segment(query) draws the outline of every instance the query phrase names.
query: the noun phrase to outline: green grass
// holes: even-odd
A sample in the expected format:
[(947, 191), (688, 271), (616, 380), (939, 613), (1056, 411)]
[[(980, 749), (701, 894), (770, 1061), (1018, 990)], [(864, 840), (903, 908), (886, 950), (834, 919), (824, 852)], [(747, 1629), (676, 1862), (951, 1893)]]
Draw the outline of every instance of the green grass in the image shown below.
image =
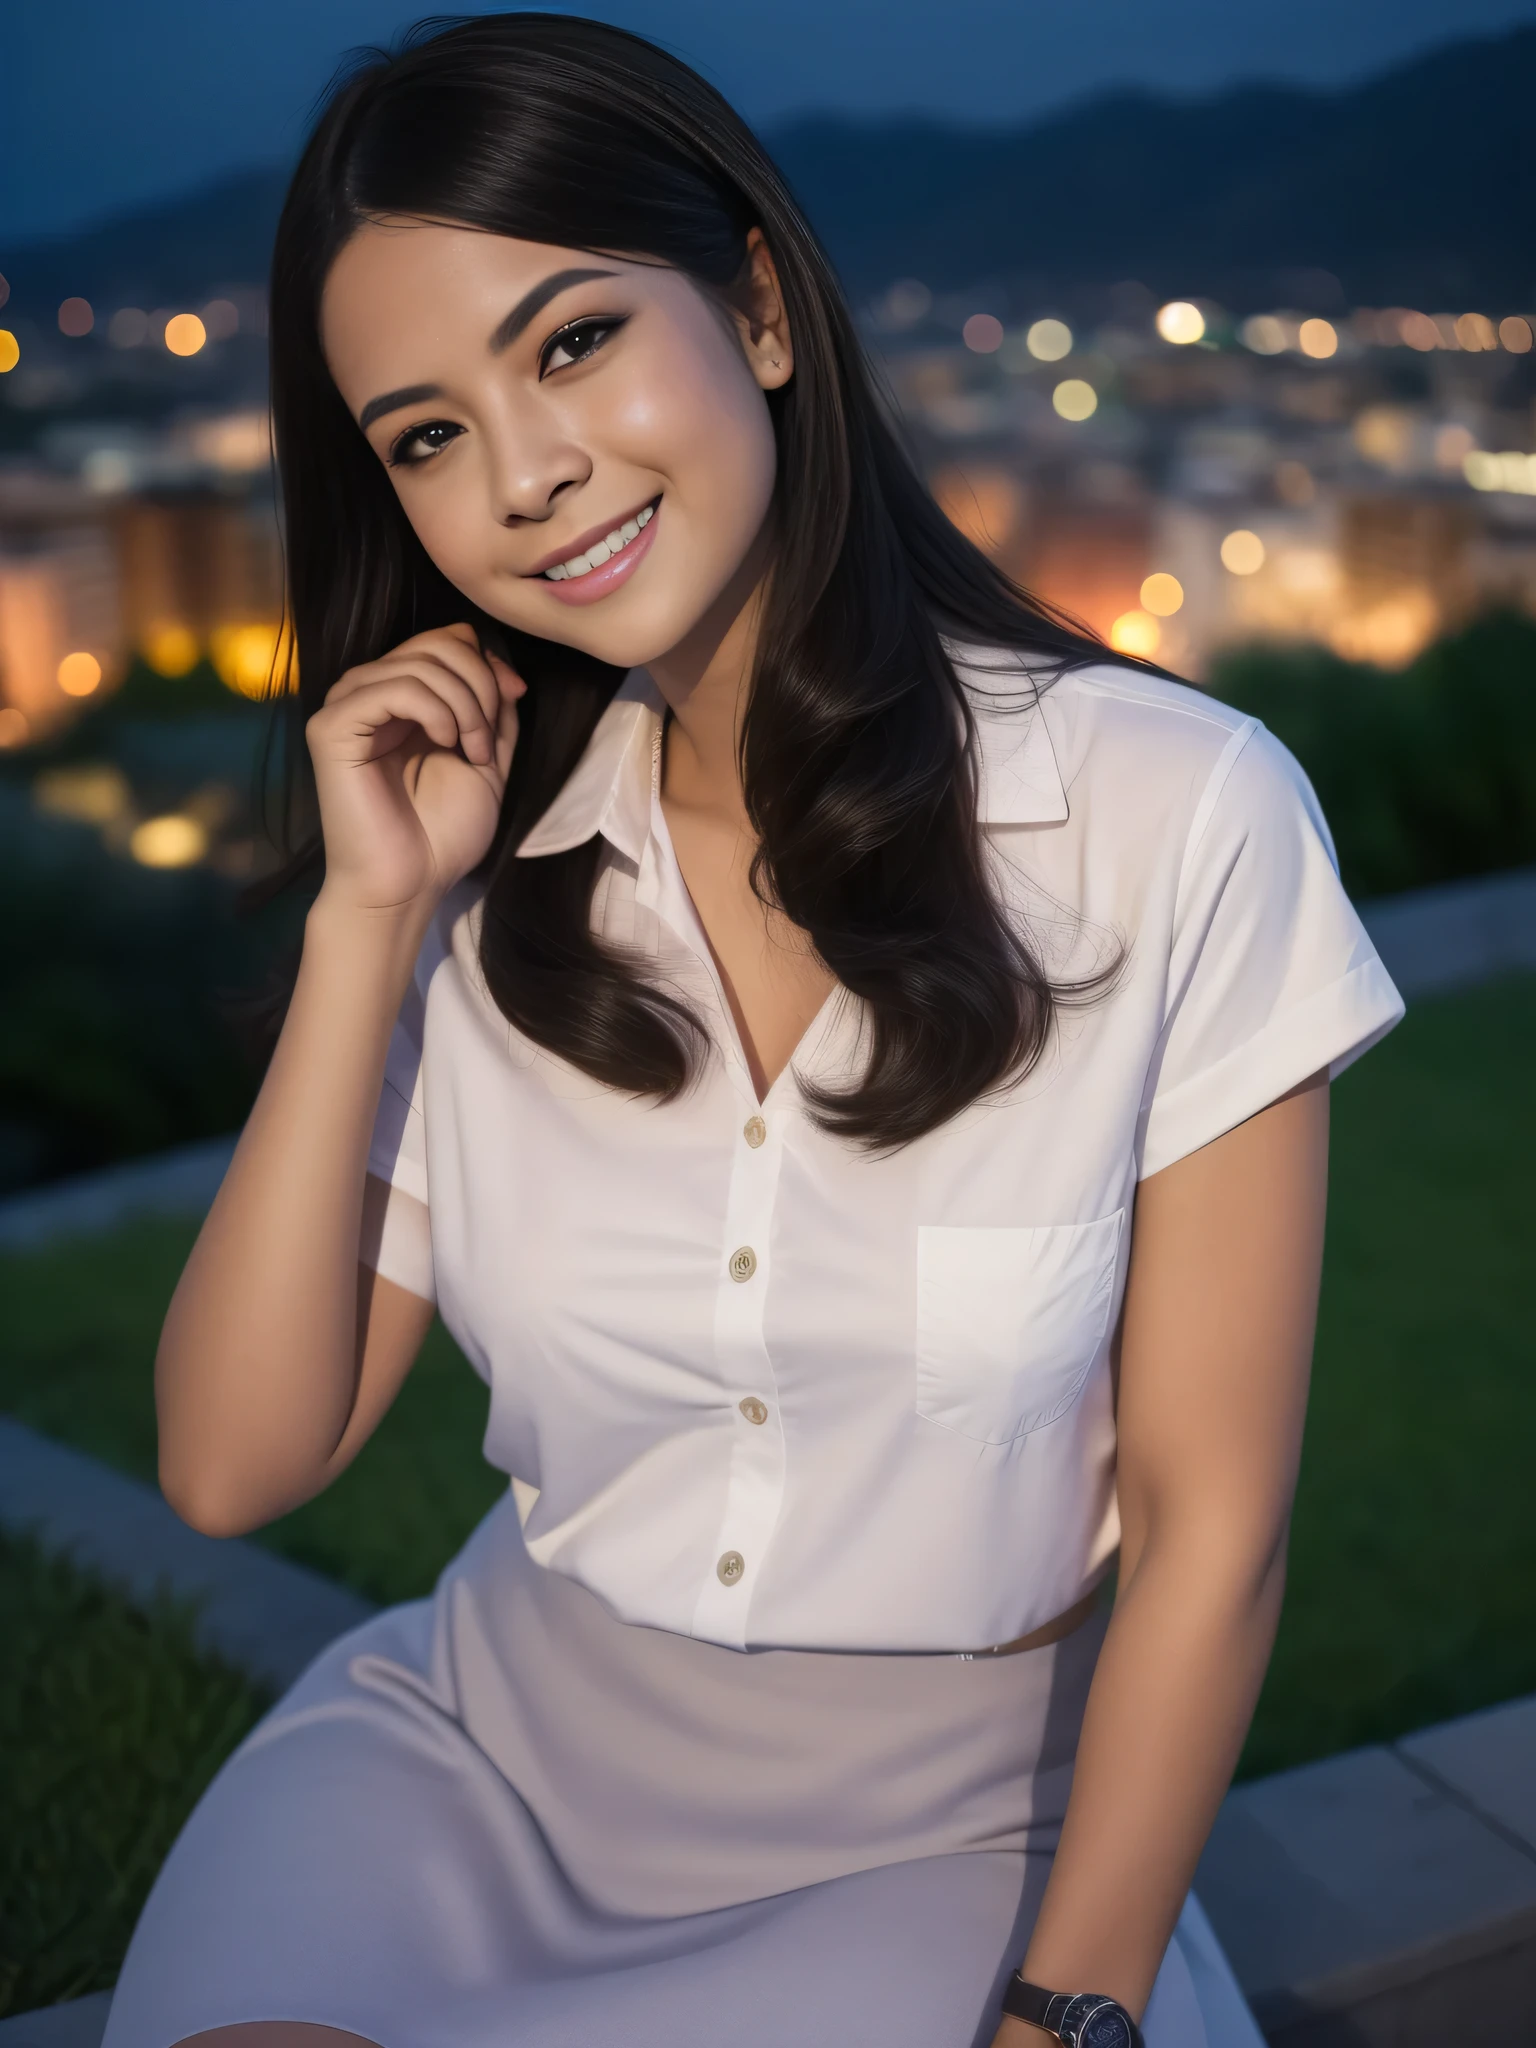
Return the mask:
[[(196, 1233), (195, 1223), (147, 1218), (110, 1235), (65, 1243), (38, 1253), (0, 1258), (0, 1295), (7, 1303), (4, 1338), (0, 1340), (0, 1410), (152, 1483), (157, 1473), (152, 1364), (162, 1316)], [(321, 1570), (384, 1603), (423, 1595), (507, 1483), (480, 1455), (489, 1394), (440, 1325), (436, 1323), (394, 1407), (352, 1466), (326, 1493), (258, 1533), (255, 1540)]]
[(1288, 1595), (1273, 1664), (1243, 1763), (1248, 1775), (1398, 1733), (1536, 1689), (1536, 1514), (1531, 1513), (1531, 1447), (1536, 1441), (1536, 1362), (1532, 1278), (1536, 1268), (1536, 978), (1526, 977), (1416, 1004), (1400, 1028), (1341, 1079), (1334, 1092), (1334, 1175), (1314, 1387), (1294, 1527)]
[(0, 1688), (0, 2017), (111, 1986), (150, 1884), (184, 1819), (223, 1759), (255, 1721), (266, 1702), (241, 1674), (194, 1649), (188, 1611), (163, 1602), (141, 1614), (116, 1593), (25, 1539), (0, 1533), (0, 1635), (7, 1678)]

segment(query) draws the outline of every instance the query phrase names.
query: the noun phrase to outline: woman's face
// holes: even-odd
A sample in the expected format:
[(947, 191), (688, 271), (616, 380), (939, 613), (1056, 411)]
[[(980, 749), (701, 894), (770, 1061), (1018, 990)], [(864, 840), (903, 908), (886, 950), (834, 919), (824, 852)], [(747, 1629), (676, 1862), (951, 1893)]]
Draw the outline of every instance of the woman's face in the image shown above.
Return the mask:
[(773, 489), (777, 456), (765, 393), (788, 380), (793, 361), (767, 253), (754, 235), (751, 313), (728, 314), (676, 270), (431, 223), (367, 224), (340, 251), (324, 290), (321, 339), (336, 385), (389, 474), (411, 525), (443, 574), (484, 612), (528, 633), (574, 646), (624, 668), (654, 662), (679, 646), (724, 599), (734, 613), (750, 590)]

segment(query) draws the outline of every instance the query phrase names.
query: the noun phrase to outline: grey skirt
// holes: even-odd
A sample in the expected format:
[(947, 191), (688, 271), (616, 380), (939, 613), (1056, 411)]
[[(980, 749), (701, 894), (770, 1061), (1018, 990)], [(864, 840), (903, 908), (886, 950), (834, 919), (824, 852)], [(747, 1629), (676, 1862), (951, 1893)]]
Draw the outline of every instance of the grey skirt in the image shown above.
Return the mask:
[[(427, 1600), (389, 1610), (330, 1647), (228, 1761), (183, 1830), (140, 1918), (113, 2003), (103, 2048), (163, 2048), (213, 2026), (280, 2017), (343, 2028), (388, 2048), (839, 2048), (986, 2048), (1003, 1979), (1025, 1950), (1064, 1816), (1081, 1718), (1105, 1623), (1101, 1614), (1052, 1646), (1001, 1657), (731, 1650), (616, 1621), (590, 1592), (528, 1560), (510, 1497), (490, 1514)], [(1146, 2016), (1147, 2048), (1259, 2048), (1260, 2039), (1197, 1904), (1183, 1913)]]

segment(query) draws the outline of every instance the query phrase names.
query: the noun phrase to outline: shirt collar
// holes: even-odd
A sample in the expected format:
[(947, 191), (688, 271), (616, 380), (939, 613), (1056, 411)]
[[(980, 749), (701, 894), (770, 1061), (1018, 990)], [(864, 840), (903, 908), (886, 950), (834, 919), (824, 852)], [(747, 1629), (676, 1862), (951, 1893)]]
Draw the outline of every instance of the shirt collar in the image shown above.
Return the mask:
[[(631, 669), (601, 717), (584, 752), (562, 790), (517, 848), (519, 858), (569, 851), (599, 833), (637, 865), (650, 832), (651, 804), (665, 703), (646, 669)], [(1068, 819), (1067, 801), (1041, 702), (1027, 701), (1033, 687), (1017, 657), (1009, 653), (994, 663), (950, 651), (969, 690), (975, 719), (979, 760), (978, 820), (987, 827), (1057, 823)]]

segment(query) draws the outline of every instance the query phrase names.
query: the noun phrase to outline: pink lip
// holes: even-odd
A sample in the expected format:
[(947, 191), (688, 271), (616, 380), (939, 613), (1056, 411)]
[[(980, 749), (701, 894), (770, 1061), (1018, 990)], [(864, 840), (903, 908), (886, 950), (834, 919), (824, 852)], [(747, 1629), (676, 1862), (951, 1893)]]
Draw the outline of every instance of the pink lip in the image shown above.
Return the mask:
[(647, 552), (654, 538), (662, 507), (658, 500), (653, 516), (636, 538), (607, 562), (579, 577), (553, 582), (542, 579), (549, 594), (563, 604), (577, 606), (595, 602), (609, 594), (629, 579)]

